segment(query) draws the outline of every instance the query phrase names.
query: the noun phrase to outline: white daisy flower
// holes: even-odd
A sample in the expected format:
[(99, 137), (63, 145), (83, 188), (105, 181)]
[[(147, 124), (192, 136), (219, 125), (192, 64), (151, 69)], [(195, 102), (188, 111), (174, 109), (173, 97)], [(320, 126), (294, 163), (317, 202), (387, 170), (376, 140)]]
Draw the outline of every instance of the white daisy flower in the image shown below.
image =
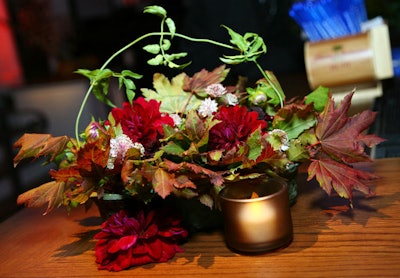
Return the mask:
[(233, 106), (238, 104), (238, 100), (237, 96), (231, 93), (227, 93), (225, 96), (226, 99), (228, 103), (228, 105)]
[(278, 136), (282, 144), (280, 147), (280, 151), (284, 152), (288, 150), (290, 145), (288, 138), (288, 137), (287, 133), (283, 130), (279, 129), (275, 129), (270, 132), (270, 133)]
[(211, 116), (212, 114), (218, 110), (218, 105), (216, 101), (211, 99), (212, 98), (208, 98), (201, 102), (199, 109), (198, 107), (198, 113), (203, 117)]
[(114, 167), (116, 163), (121, 164), (123, 164), (122, 163), (127, 151), (132, 148), (136, 148), (136, 149), (140, 150), (141, 156), (143, 156), (145, 152), (145, 150), (142, 144), (137, 142), (133, 143), (130, 138), (126, 135), (125, 134), (121, 134), (116, 137), (111, 139), (110, 142), (110, 148), (109, 157), (107, 163), (107, 168), (110, 169), (114, 169)]
[(226, 88), (222, 85), (218, 83), (214, 83), (216, 84), (212, 84), (208, 86), (207, 86), (205, 90), (207, 94), (213, 97), (220, 97), (225, 94), (227, 93)]

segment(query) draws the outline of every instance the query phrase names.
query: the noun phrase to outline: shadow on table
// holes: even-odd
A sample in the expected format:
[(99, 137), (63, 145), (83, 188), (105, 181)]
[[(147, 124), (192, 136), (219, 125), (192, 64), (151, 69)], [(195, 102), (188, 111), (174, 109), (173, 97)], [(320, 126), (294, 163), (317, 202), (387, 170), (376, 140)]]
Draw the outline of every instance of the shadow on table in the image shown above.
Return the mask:
[(81, 226), (88, 227), (95, 227), (97, 228), (80, 233), (73, 235), (73, 237), (77, 239), (71, 243), (64, 245), (58, 249), (54, 257), (60, 257), (77, 256), (82, 254), (87, 251), (94, 250), (95, 242), (93, 239), (95, 234), (96, 234), (100, 231), (99, 227), (103, 221), (101, 217), (88, 217), (78, 221)]

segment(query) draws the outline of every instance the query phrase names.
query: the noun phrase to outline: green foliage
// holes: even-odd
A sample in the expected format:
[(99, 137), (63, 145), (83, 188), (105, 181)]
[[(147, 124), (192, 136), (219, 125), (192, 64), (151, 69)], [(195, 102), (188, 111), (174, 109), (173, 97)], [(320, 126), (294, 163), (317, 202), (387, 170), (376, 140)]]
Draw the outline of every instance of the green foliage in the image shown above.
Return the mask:
[(237, 64), (250, 61), (254, 61), (258, 59), (262, 55), (266, 53), (267, 49), (265, 44), (262, 38), (258, 34), (252, 33), (245, 33), (243, 36), (234, 31), (230, 28), (224, 25), (221, 26), (228, 30), (230, 37), (230, 41), (233, 45), (237, 47), (240, 52), (240, 55), (224, 55), (224, 57), (219, 59), (223, 62), (227, 64)]
[(183, 86), (186, 75), (185, 73), (181, 73), (170, 80), (163, 74), (155, 74), (153, 78), (153, 86), (155, 90), (142, 88), (141, 90), (143, 95), (146, 99), (154, 99), (161, 102), (161, 111), (169, 113), (182, 113), (188, 110), (196, 109), (200, 104), (200, 99), (192, 98), (190, 93), (183, 90)]
[(329, 89), (321, 86), (319, 86), (319, 87), (305, 97), (305, 102), (306, 104), (313, 103), (315, 111), (321, 112), (324, 108), (329, 98)]
[(124, 70), (120, 73), (114, 72), (109, 69), (97, 69), (95, 70), (79, 69), (74, 72), (80, 74), (90, 79), (92, 90), (96, 98), (100, 101), (111, 107), (115, 107), (114, 103), (110, 100), (107, 96), (109, 92), (109, 86), (110, 78), (114, 77), (118, 79), (119, 86), (120, 90), (125, 85), (125, 92), (127, 97), (130, 102), (132, 101), (135, 95), (135, 91), (136, 87), (132, 79), (138, 79), (142, 78), (142, 75), (133, 72), (129, 70)]

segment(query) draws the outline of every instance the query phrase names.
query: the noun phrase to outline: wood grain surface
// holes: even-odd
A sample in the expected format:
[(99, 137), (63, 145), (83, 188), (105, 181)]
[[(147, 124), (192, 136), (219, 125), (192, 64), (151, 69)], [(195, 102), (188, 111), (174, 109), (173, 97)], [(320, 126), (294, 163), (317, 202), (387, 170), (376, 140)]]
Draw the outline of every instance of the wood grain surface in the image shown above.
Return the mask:
[(0, 277), (186, 277), (328, 277), (400, 277), (400, 159), (383, 159), (374, 161), (371, 165), (363, 165), (382, 177), (372, 184), (376, 192), (376, 197), (366, 198), (360, 194), (354, 195), (354, 210), (343, 211), (346, 201), (334, 196), (328, 197), (315, 183), (307, 182), (304, 171), (298, 176), (300, 193), (297, 203), (292, 208), (292, 213), (294, 228), (294, 240), (289, 246), (266, 254), (249, 256), (236, 254), (226, 247), (222, 232), (218, 231), (208, 234), (201, 233), (194, 235), (183, 247), (186, 252), (178, 254), (168, 263), (150, 264), (119, 272), (98, 271), (95, 261), (93, 235), (99, 231), (101, 220), (95, 207), (86, 212), (81, 208), (75, 209), (68, 215), (62, 207), (46, 216), (42, 216), (43, 209), (23, 209), (0, 224)]

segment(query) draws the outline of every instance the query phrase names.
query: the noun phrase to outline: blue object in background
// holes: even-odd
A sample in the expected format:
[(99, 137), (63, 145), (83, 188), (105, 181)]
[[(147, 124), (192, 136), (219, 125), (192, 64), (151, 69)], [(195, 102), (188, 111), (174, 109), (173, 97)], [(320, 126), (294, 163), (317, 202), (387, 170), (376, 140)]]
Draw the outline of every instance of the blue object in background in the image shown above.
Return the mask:
[(331, 39), (354, 34), (361, 32), (361, 23), (367, 21), (367, 14), (364, 0), (305, 0), (294, 3), (290, 9), (289, 14), (303, 30), (310, 41), (315, 41)]
[(400, 76), (400, 48), (392, 48), (392, 60), (394, 76)]

